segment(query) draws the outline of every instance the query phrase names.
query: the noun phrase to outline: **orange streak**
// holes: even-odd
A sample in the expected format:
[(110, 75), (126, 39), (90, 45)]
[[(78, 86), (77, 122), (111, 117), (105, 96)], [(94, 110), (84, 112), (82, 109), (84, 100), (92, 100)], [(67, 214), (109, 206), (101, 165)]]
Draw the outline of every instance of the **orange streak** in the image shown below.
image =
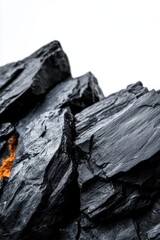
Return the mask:
[(9, 179), (10, 175), (12, 166), (12, 163), (15, 157), (16, 151), (16, 144), (17, 140), (15, 135), (11, 136), (8, 140), (8, 144), (7, 147), (8, 148), (9, 156), (6, 157), (2, 159), (2, 165), (0, 167), (0, 179), (4, 178), (2, 177), (8, 177)]

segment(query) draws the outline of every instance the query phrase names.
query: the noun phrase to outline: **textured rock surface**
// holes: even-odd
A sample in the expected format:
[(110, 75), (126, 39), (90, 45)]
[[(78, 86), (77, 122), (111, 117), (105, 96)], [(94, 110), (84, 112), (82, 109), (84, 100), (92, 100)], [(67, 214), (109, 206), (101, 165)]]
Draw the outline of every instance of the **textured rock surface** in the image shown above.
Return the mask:
[[(1, 206), (0, 213), (3, 227), (6, 229), (1, 233), (12, 239), (17, 238), (18, 234), (31, 222), (34, 222), (34, 231), (38, 234), (39, 232), (43, 234), (50, 225), (54, 225), (62, 217), (60, 213), (57, 216), (57, 212), (61, 207), (58, 203), (65, 201), (65, 194), (62, 194), (66, 189), (70, 185), (74, 168), (71, 154), (67, 149), (72, 148), (71, 141), (71, 128), (70, 130), (71, 117), (67, 110), (60, 112), (55, 110), (40, 115), (38, 119), (36, 119), (28, 124), (20, 136), (16, 157), (12, 171), (11, 177), (6, 185), (3, 189), (3, 193), (1, 197)], [(43, 218), (43, 228), (41, 225), (41, 218)], [(29, 228), (26, 234), (28, 234), (30, 229)], [(54, 214), (54, 218), (50, 217)], [(8, 234), (4, 234), (6, 230)], [(33, 215), (36, 215), (35, 219)]]
[[(160, 211), (160, 145), (159, 141), (160, 133), (160, 96), (159, 91), (148, 91), (140, 82), (130, 85), (125, 89), (106, 97), (104, 97), (96, 79), (90, 72), (78, 78), (71, 78), (69, 62), (59, 43), (55, 41), (40, 49), (26, 59), (0, 67), (0, 172), (0, 240), (47, 240), (51, 239), (68, 240), (147, 240), (160, 240), (160, 225), (159, 221)], [(14, 136), (14, 146), (11, 140)]]
[(69, 64), (66, 54), (64, 53), (60, 44), (58, 41), (54, 41), (43, 47), (30, 56), (23, 60), (15, 63), (8, 64), (0, 68), (0, 107), (1, 119), (3, 113), (5, 121), (9, 114), (11, 119), (12, 114), (18, 113), (27, 108), (35, 102), (37, 97), (41, 95), (46, 93), (46, 91), (60, 82), (71, 76)]
[[(160, 97), (159, 93), (153, 90), (149, 92), (139, 83), (130, 86), (125, 90), (121, 91), (108, 97), (88, 108), (76, 115), (76, 124), (77, 136), (75, 142), (78, 148), (77, 152), (79, 152), (78, 180), (81, 191), (80, 196), (80, 205), (82, 216), (83, 227), (90, 229), (87, 240), (95, 235), (95, 239), (130, 239), (128, 233), (134, 239), (159, 239), (158, 227), (157, 225), (150, 229), (152, 217), (146, 219), (139, 214), (141, 212), (146, 212), (153, 204), (159, 193), (160, 181), (160, 172), (159, 155), (160, 147), (159, 140), (160, 132), (159, 127), (160, 119), (159, 115), (160, 111)], [(115, 223), (119, 218), (119, 222), (108, 231), (108, 225), (101, 227), (106, 221)], [(132, 217), (127, 222), (128, 229), (126, 232), (122, 222), (127, 217)], [(150, 221), (147, 229), (143, 230), (146, 221)], [(153, 209), (147, 214), (152, 214)], [(158, 238), (155, 237), (157, 233)]]

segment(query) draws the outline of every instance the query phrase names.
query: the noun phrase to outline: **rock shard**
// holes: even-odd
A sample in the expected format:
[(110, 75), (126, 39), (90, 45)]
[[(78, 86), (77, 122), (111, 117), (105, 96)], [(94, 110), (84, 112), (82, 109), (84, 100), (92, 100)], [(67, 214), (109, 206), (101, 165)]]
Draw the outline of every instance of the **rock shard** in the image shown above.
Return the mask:
[(28, 108), (36, 101), (38, 97), (45, 94), (46, 92), (57, 84), (71, 76), (69, 63), (67, 57), (58, 41), (53, 41), (40, 49), (30, 56), (22, 60), (15, 63), (8, 64), (0, 68), (0, 107), (1, 119), (6, 120), (6, 118), (10, 119), (15, 117), (14, 115), (22, 112), (26, 112), (26, 108)]
[(68, 59), (58, 41), (53, 41), (23, 60), (0, 67), (0, 215), (0, 240), (58, 240), (88, 240), (92, 239), (103, 240), (160, 240), (160, 226), (159, 222), (160, 208), (160, 145), (159, 141), (160, 133), (160, 92), (153, 90), (149, 91), (139, 82), (130, 85), (125, 89), (105, 97), (102, 92), (94, 75), (89, 72), (78, 78), (72, 78)]

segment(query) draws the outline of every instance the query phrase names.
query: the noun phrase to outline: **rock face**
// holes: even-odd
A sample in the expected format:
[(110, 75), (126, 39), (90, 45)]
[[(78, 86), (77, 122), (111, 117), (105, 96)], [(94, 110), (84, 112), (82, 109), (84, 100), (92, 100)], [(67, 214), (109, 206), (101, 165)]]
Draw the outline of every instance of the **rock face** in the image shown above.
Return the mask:
[(71, 76), (69, 63), (66, 55), (63, 51), (61, 46), (59, 42), (55, 41), (45, 46), (37, 51), (29, 57), (21, 61), (14, 63), (8, 64), (0, 68), (0, 107), (1, 119), (4, 114), (7, 119), (8, 114), (11, 115), (11, 112), (14, 116), (16, 110), (16, 114), (21, 113), (27, 107), (32, 106), (33, 102), (36, 102), (37, 98), (47, 92), (47, 90), (53, 87), (58, 83), (66, 79)]
[(139, 82), (130, 85), (125, 89), (106, 97), (104, 97), (96, 79), (90, 72), (78, 78), (72, 78), (68, 59), (59, 42), (54, 41), (40, 49), (26, 59), (0, 67), (0, 194), (0, 240), (58, 240), (97, 240), (160, 240), (160, 225), (159, 221), (160, 211), (160, 145), (159, 141), (160, 133), (160, 93), (154, 90), (150, 91)]

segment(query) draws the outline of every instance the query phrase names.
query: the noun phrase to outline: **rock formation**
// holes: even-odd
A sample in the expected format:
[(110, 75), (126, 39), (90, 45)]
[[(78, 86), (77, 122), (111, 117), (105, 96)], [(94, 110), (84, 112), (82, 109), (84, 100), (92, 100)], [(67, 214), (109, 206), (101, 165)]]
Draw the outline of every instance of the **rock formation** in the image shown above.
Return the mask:
[(43, 47), (28, 57), (21, 61), (0, 67), (0, 215), (0, 240), (91, 240), (160, 240), (160, 152), (160, 92), (155, 90), (149, 91), (140, 82), (130, 85), (124, 89), (105, 98), (95, 77), (90, 72), (78, 78), (72, 78), (68, 59), (59, 42), (55, 41)]

